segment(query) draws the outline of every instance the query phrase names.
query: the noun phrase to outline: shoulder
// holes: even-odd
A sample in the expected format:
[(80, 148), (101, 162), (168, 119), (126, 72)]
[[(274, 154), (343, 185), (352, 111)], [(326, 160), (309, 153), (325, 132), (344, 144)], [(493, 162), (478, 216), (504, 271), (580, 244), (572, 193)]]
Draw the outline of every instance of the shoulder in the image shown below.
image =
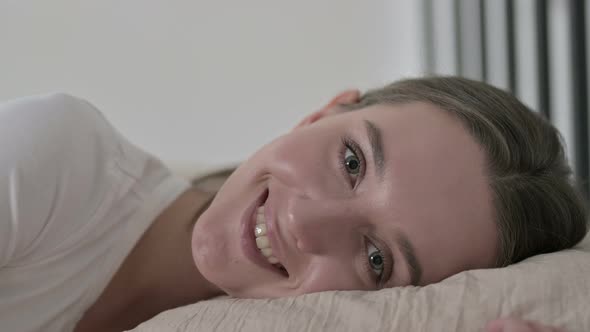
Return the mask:
[(81, 229), (92, 220), (92, 214), (96, 212), (119, 179), (113, 176), (112, 165), (117, 158), (119, 140), (113, 129), (98, 110), (87, 101), (67, 94), (58, 93), (21, 98), (0, 104), (0, 145), (3, 152), (0, 162), (0, 266), (23, 257), (46, 256), (59, 246), (63, 246), (65, 239)]
[(119, 137), (114, 129), (99, 110), (87, 100), (63, 93), (53, 93), (49, 94), (32, 96), (17, 99), (0, 104), (0, 142), (12, 142), (3, 146), (3, 154), (10, 157), (12, 164), (31, 164), (31, 158), (45, 163), (62, 165), (74, 162), (81, 162), (85, 164), (96, 159), (99, 154), (116, 153), (117, 146)]
[(64, 93), (50, 93), (48, 94), (37, 95), (18, 98), (0, 103), (0, 116), (5, 117), (9, 116), (15, 118), (21, 117), (26, 118), (31, 116), (52, 117), (64, 118), (80, 116), (91, 116), (99, 111), (86, 100)]
[(0, 164), (0, 177), (6, 177), (8, 172), (19, 175), (23, 183), (30, 183), (29, 188), (37, 187), (30, 182), (44, 183), (50, 187), (68, 185), (68, 190), (76, 189), (72, 187), (88, 189), (91, 184), (89, 180), (96, 181), (101, 179), (96, 177), (105, 169), (107, 163), (111, 162), (117, 152), (118, 137), (111, 125), (107, 122), (98, 109), (85, 100), (62, 93), (55, 93), (17, 99), (0, 105), (0, 144), (2, 145), (3, 157)]
[(63, 93), (53, 93), (41, 95), (30, 96), (12, 100), (0, 104), (0, 117), (4, 126), (8, 126), (18, 129), (27, 129), (32, 130), (26, 133), (29, 137), (33, 136), (50, 134), (55, 136), (58, 135), (66, 135), (72, 131), (76, 131), (76, 127), (82, 129), (103, 125), (106, 121), (100, 111), (87, 100)]

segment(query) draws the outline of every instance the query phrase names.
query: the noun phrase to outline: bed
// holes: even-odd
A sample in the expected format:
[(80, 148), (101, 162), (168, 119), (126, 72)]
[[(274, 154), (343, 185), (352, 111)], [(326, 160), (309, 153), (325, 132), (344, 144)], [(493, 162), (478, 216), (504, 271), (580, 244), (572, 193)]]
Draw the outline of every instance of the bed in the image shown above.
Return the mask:
[(506, 268), (466, 271), (448, 278), (441, 282), (423, 287), (408, 287), (388, 289), (375, 292), (359, 291), (332, 291), (271, 300), (238, 299), (224, 296), (167, 311), (162, 313), (132, 330), (137, 332), (162, 331), (250, 331), (254, 332), (273, 331), (462, 331), (482, 331), (486, 323), (495, 318), (512, 316), (534, 320), (566, 328), (567, 331), (576, 332), (590, 331), (590, 235), (585, 240), (570, 250), (535, 256)]
[[(138, 326), (134, 331), (400, 331), (482, 331), (486, 323), (495, 318), (513, 316), (562, 327), (571, 332), (590, 331), (590, 235), (571, 250), (536, 256), (506, 268), (466, 271), (429, 286), (387, 289), (377, 292), (349, 291), (335, 291), (271, 300), (252, 300), (221, 297), (165, 312)], [(562, 131), (576, 175), (586, 183), (585, 194), (589, 192), (589, 153), (587, 61), (585, 44), (587, 33), (584, 22), (584, 2), (525, 2), (535, 8), (516, 8), (517, 2), (490, 1), (483, 3), (459, 1), (457, 7), (439, 10), (450, 3), (427, 0), (424, 7), (428, 74), (455, 74), (483, 80), (513, 92), (532, 108), (540, 111)], [(566, 23), (570, 30), (563, 29), (563, 36), (553, 33), (557, 38), (549, 39), (549, 33), (556, 28), (547, 24), (547, 18), (569, 17)], [(535, 62), (538, 66), (516, 69), (520, 58)], [(195, 167), (181, 167), (180, 173), (191, 175)], [(521, 32), (525, 27), (534, 33), (535, 38), (528, 38)], [(442, 37), (457, 38), (455, 43), (439, 42)], [(538, 51), (523, 55), (523, 49)], [(558, 41), (569, 41), (563, 48)], [(551, 56), (549, 49), (561, 56)], [(516, 48), (515, 40), (524, 47)], [(536, 47), (528, 46), (536, 40)], [(562, 91), (563, 85), (572, 87)], [(516, 35), (516, 25), (521, 33)]]
[(536, 256), (506, 268), (497, 269), (464, 271), (441, 282), (423, 287), (408, 287), (387, 289), (376, 292), (356, 291), (338, 291), (309, 294), (297, 297), (268, 300), (256, 300), (222, 297), (167, 311), (140, 325), (132, 331), (250, 331), (254, 332), (273, 331), (461, 331), (481, 331), (487, 321), (498, 317), (515, 316), (552, 324), (573, 332), (590, 331), (590, 239), (586, 238), (581, 244), (571, 250)]

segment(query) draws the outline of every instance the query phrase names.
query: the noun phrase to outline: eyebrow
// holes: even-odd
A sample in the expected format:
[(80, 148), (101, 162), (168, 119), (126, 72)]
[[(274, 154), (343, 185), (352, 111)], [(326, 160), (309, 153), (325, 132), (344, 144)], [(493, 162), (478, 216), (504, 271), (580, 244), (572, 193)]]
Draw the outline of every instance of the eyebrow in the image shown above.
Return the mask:
[[(397, 242), (401, 252), (408, 265), (411, 278), (410, 284), (415, 286), (419, 284), (422, 276), (422, 268), (420, 263), (416, 256), (414, 247), (406, 235), (406, 234), (401, 231), (397, 231), (395, 235), (396, 242)], [(382, 136), (381, 131), (375, 124), (369, 120), (365, 119), (364, 121), (367, 134), (370, 144), (376, 172), (381, 178), (383, 177), (385, 161)]]
[(411, 278), (410, 285), (417, 286), (421, 280), (422, 274), (422, 267), (417, 257), (413, 246), (406, 235), (406, 234), (401, 231), (396, 231), (395, 237), (401, 252), (405, 259), (409, 268)]
[(372, 122), (368, 120), (364, 120), (366, 130), (369, 141), (371, 147), (373, 159), (375, 166), (376, 172), (381, 179), (383, 177), (385, 160), (384, 155), (383, 148), (383, 144), (381, 130)]

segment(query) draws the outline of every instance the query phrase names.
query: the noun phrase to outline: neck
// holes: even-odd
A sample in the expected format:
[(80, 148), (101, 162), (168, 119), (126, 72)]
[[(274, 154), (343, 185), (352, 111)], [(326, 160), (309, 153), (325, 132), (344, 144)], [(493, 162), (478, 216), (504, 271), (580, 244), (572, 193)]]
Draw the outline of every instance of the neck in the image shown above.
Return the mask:
[(129, 329), (163, 311), (223, 294), (217, 287), (209, 282), (200, 274), (193, 261), (191, 247), (192, 227), (194, 220), (206, 207), (212, 198), (212, 194), (199, 191), (191, 187), (162, 212), (142, 237), (120, 268), (96, 303), (87, 311), (78, 327), (83, 328), (85, 320), (91, 327), (100, 322), (117, 323), (117, 327)]
[(151, 301), (171, 303), (192, 303), (221, 294), (221, 291), (202, 276), (196, 267), (192, 256), (191, 241), (194, 221), (208, 205), (212, 198), (211, 194), (198, 191), (197, 189), (192, 188), (184, 193), (159, 216), (142, 239), (146, 243), (136, 262), (140, 263), (135, 271), (136, 280), (143, 280), (141, 291), (142, 302), (146, 297)]

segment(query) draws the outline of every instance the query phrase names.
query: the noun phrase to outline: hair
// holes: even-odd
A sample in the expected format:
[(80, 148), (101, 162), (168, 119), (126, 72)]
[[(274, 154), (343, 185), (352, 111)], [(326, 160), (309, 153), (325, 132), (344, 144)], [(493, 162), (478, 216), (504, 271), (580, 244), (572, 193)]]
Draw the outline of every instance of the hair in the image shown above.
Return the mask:
[(456, 116), (482, 147), (486, 155), (488, 180), (491, 190), (496, 222), (499, 230), (499, 244), (496, 266), (504, 266), (515, 263), (534, 255), (556, 251), (572, 247), (583, 239), (588, 229), (588, 207), (568, 164), (559, 132), (542, 116), (532, 111), (511, 94), (487, 84), (459, 77), (427, 77), (398, 81), (378, 89), (371, 90), (363, 94), (356, 104), (339, 105), (347, 110), (356, 110), (377, 104), (400, 104), (418, 102), (430, 103)]
[[(392, 105), (416, 102), (430, 103), (457, 117), (485, 151), (489, 185), (491, 189), (496, 221), (499, 231), (499, 243), (496, 262), (497, 267), (506, 266), (538, 254), (553, 252), (572, 247), (583, 239), (588, 230), (588, 206), (566, 159), (561, 136), (554, 126), (539, 114), (532, 111), (511, 94), (485, 83), (458, 77), (425, 77), (398, 81), (381, 88), (371, 90), (363, 94), (357, 103), (339, 105), (346, 110), (358, 110), (375, 104), (388, 104)], [(193, 180), (193, 186), (213, 193), (236, 168), (229, 168)]]

